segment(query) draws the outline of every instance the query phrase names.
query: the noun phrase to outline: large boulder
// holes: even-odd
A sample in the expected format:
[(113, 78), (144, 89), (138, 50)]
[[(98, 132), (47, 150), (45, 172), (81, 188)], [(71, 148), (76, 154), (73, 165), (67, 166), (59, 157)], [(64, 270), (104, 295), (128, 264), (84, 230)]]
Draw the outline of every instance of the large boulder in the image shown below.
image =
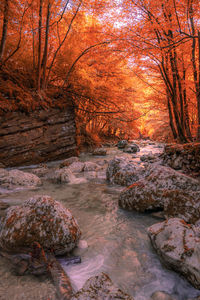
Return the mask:
[(161, 260), (167, 267), (172, 269), (182, 274), (195, 288), (200, 289), (200, 228), (195, 226), (192, 226), (188, 224), (183, 220), (179, 218), (173, 218), (163, 222), (155, 224), (148, 228), (148, 234), (154, 248), (158, 254)]
[(164, 212), (167, 218), (176, 217), (183, 219), (188, 223), (194, 224), (194, 223), (200, 219), (200, 191), (195, 191), (195, 192), (188, 190), (174, 190), (170, 191), (166, 191), (163, 196), (164, 200)]
[[(169, 203), (172, 193), (168, 195), (168, 191), (180, 190), (180, 194), (181, 196), (181, 191), (185, 191), (186, 194), (188, 189), (188, 191), (200, 191), (200, 186), (197, 180), (176, 171), (170, 168), (162, 166), (157, 165), (150, 168), (147, 168), (146, 173), (147, 176), (142, 180), (131, 185), (120, 193), (119, 199), (119, 203), (120, 207), (130, 210), (134, 210), (140, 212), (160, 210), (164, 209), (164, 202)], [(180, 201), (179, 207), (181, 204), (181, 199)], [(196, 207), (199, 206), (197, 203)]]
[(147, 168), (146, 173), (147, 177), (145, 179), (149, 182), (156, 185), (158, 189), (164, 189), (171, 190), (176, 189), (185, 190), (200, 191), (200, 186), (199, 181), (172, 169), (171, 168), (159, 165), (152, 165)]
[(121, 192), (119, 196), (119, 200), (118, 202), (119, 206), (125, 209), (130, 210), (141, 212), (152, 211), (163, 209), (163, 207), (162, 190), (158, 189), (155, 185), (151, 184), (144, 180), (141, 180), (131, 185)]
[(113, 284), (111, 280), (108, 275), (102, 272), (102, 273), (96, 276), (89, 278), (84, 285), (82, 289), (80, 289), (77, 293), (73, 295), (71, 300), (101, 300), (112, 300), (116, 299), (127, 300), (134, 300), (131, 296), (127, 294)]
[(39, 186), (42, 184), (40, 178), (33, 174), (25, 172), (15, 169), (8, 171), (4, 169), (0, 169), (0, 185), (2, 188), (11, 189), (22, 187), (29, 188), (31, 188)]
[(108, 164), (108, 166), (106, 172), (107, 180), (111, 183), (120, 184), (118, 185), (126, 186), (130, 185), (139, 180), (141, 175), (144, 173), (144, 168), (125, 158), (121, 157), (115, 157), (115, 158), (111, 160)]
[(15, 252), (20, 250), (17, 249), (30, 248), (36, 240), (46, 250), (53, 250), (56, 255), (61, 255), (71, 251), (77, 244), (81, 234), (79, 227), (76, 220), (68, 209), (67, 209), (60, 203), (54, 200), (49, 196), (36, 196), (26, 201), (23, 205), (8, 208), (5, 216), (1, 218), (0, 229), (0, 247), (5, 250)]

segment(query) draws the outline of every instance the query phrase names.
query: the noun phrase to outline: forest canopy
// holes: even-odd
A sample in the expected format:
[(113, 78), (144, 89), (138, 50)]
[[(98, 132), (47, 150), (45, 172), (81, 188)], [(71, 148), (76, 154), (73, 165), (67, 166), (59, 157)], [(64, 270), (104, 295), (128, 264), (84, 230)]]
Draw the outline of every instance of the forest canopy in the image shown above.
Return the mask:
[(58, 107), (62, 109), (70, 101), (75, 107), (80, 132), (88, 131), (98, 138), (102, 136), (124, 138), (131, 138), (144, 135), (156, 138), (172, 139), (182, 142), (188, 142), (195, 139), (200, 140), (200, 18), (199, 0), (119, 0), (111, 1), (77, 0), (73, 1), (67, 0), (26, 0), (3, 0), (0, 4), (0, 108), (2, 112), (20, 110), (28, 113), (38, 109), (46, 109), (50, 107)]

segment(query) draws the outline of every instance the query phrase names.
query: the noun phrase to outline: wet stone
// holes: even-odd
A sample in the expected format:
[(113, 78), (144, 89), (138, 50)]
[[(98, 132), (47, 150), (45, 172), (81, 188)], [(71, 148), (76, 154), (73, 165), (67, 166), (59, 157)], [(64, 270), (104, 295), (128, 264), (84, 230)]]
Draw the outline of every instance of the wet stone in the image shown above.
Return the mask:
[(53, 250), (56, 255), (64, 254), (71, 251), (77, 244), (81, 234), (79, 227), (76, 220), (68, 209), (67, 209), (60, 203), (54, 200), (49, 196), (36, 196), (24, 202), (24, 204), (20, 206), (14, 206), (7, 209), (6, 214), (1, 220), (0, 233), (0, 247), (5, 250), (12, 251), (17, 251), (17, 249), (30, 248), (36, 240), (45, 250)]
[(102, 273), (98, 275), (90, 278), (86, 282), (81, 290), (74, 294), (71, 300), (87, 300), (91, 299), (106, 300), (118, 299), (127, 300), (134, 300), (133, 298), (114, 285), (108, 275), (104, 273)]

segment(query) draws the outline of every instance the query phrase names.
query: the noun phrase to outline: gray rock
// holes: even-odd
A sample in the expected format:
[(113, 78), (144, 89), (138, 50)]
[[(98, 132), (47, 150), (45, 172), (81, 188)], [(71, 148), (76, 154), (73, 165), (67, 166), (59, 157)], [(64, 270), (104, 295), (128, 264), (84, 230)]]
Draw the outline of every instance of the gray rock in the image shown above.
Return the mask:
[(4, 169), (0, 169), (0, 185), (2, 188), (13, 189), (21, 187), (30, 188), (36, 187), (41, 185), (42, 184), (40, 178), (33, 174), (25, 172), (15, 169), (8, 171)]
[(177, 217), (183, 219), (188, 223), (194, 224), (196, 222), (200, 219), (200, 191), (196, 191), (194, 192), (190, 190), (174, 190), (170, 191), (166, 191), (163, 196), (164, 200), (164, 212), (166, 217), (168, 218), (173, 217)]
[(73, 163), (75, 162), (79, 162), (79, 158), (75, 156), (68, 158), (63, 161), (60, 165), (60, 168), (67, 167)]
[(136, 164), (134, 164), (133, 160), (132, 162), (125, 158), (119, 157), (115, 157), (113, 160), (109, 161), (106, 173), (107, 180), (111, 183), (113, 183), (118, 184), (123, 186), (127, 186), (134, 183), (134, 182), (138, 181), (144, 172), (144, 168), (143, 167)]
[(58, 169), (53, 172), (49, 175), (49, 179), (54, 183), (70, 183), (73, 179), (75, 177), (72, 172), (68, 167), (65, 167), (61, 169)]
[(163, 222), (155, 224), (148, 228), (148, 234), (154, 248), (158, 254), (161, 260), (167, 267), (172, 269), (177, 272), (181, 273), (195, 288), (200, 289), (200, 259), (199, 261), (200, 253), (200, 227), (191, 226), (181, 219), (177, 218), (173, 218)]
[(128, 153), (136, 153), (140, 151), (140, 149), (138, 145), (136, 144), (130, 144), (132, 145), (128, 145), (124, 148), (123, 152)]
[(157, 160), (158, 159), (158, 155), (153, 154), (155, 155), (153, 155), (151, 151), (149, 154), (145, 154), (140, 157), (140, 160), (143, 162), (152, 162)]
[[(157, 165), (152, 167), (148, 167), (146, 171), (147, 177), (133, 184), (121, 192), (119, 198), (119, 206), (129, 210), (133, 210), (141, 212), (150, 211), (154, 211), (160, 209), (164, 209), (164, 202), (169, 203), (170, 199), (174, 199), (173, 196), (173, 191), (180, 190), (179, 194), (182, 195), (188, 191), (198, 191), (200, 188), (199, 182), (192, 178), (176, 171), (170, 168)], [(185, 214), (188, 209), (190, 205), (188, 203), (186, 206), (187, 201), (183, 201), (185, 204)], [(192, 209), (190, 217), (194, 216)], [(171, 212), (170, 205), (168, 211)], [(200, 207), (196, 204), (195, 208)], [(168, 193), (171, 189), (172, 193)], [(176, 209), (173, 213), (177, 213)], [(181, 205), (181, 198), (180, 203), (179, 208)], [(200, 195), (197, 192), (196, 195)], [(184, 211), (184, 208), (181, 209)]]
[(83, 288), (73, 295), (71, 300), (112, 300), (116, 299), (129, 300), (134, 300), (133, 298), (114, 285), (108, 275), (104, 273), (99, 274), (99, 275), (92, 277), (86, 281), (86, 282), (83, 287)]
[(77, 178), (72, 172), (70, 167), (63, 167), (65, 168), (57, 169), (48, 174), (47, 179), (48, 179), (52, 182), (58, 184), (66, 184), (64, 183), (71, 184), (76, 184), (85, 183), (86, 181), (86, 179), (84, 178)]
[(118, 142), (117, 145), (118, 149), (123, 149), (128, 145), (128, 141), (126, 140), (122, 140)]
[(101, 156), (106, 156), (107, 152), (108, 151), (104, 148), (96, 148), (93, 152), (92, 154), (94, 155)]
[(84, 165), (84, 169), (83, 167), (84, 172), (92, 171), (96, 171), (101, 168), (100, 167), (98, 164), (88, 161), (89, 162), (85, 162)]
[(50, 170), (46, 167), (41, 167), (33, 169), (32, 168), (31, 173), (32, 173), (39, 177), (45, 177), (46, 175), (49, 171)]
[(83, 162), (72, 162), (74, 163), (70, 164), (69, 169), (73, 172), (78, 173), (83, 172), (85, 165)]
[(26, 201), (23, 205), (8, 208), (5, 216), (1, 218), (0, 233), (0, 247), (5, 250), (13, 251), (17, 252), (18, 249), (29, 248), (32, 246), (35, 241), (39, 242), (44, 249), (49, 250), (53, 250), (56, 255), (61, 255), (72, 250), (77, 244), (81, 234), (79, 227), (76, 220), (71, 214), (70, 210), (66, 209), (62, 204), (54, 200), (49, 196), (36, 196)]

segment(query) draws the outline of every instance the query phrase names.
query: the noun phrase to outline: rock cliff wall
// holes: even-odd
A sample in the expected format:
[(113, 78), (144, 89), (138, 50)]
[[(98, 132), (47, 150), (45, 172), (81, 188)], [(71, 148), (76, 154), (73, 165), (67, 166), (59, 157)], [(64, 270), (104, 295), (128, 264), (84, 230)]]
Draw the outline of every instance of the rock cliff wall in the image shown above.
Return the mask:
[(42, 110), (34, 112), (28, 115), (20, 112), (12, 112), (0, 115), (0, 163), (7, 167), (26, 165), (48, 161), (69, 157), (76, 154), (76, 132), (75, 117), (73, 108), (69, 107), (62, 111), (58, 109), (51, 109), (47, 111)]

